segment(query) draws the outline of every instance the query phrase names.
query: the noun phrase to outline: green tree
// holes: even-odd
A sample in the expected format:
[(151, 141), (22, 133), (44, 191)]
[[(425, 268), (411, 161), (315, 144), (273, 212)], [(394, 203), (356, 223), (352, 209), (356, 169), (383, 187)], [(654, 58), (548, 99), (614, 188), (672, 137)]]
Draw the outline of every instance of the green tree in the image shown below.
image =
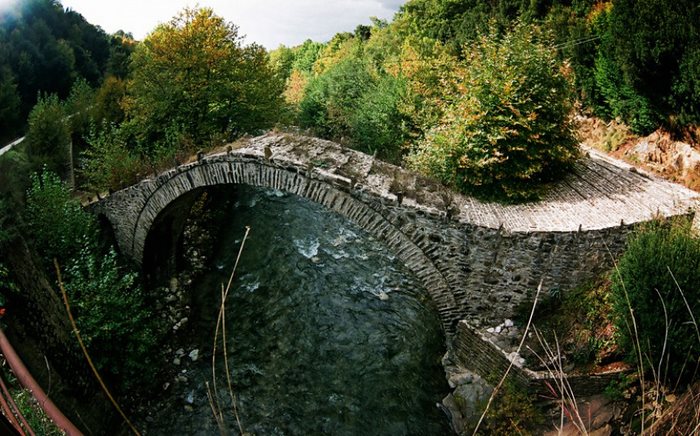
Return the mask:
[(300, 123), (303, 127), (312, 128), (319, 134), (328, 138), (339, 139), (350, 136), (352, 119), (353, 115), (357, 109), (360, 98), (369, 90), (373, 83), (372, 78), (363, 62), (354, 58), (343, 58), (340, 62), (327, 69), (324, 73), (312, 79), (307, 86), (304, 98), (300, 104)]
[(85, 180), (86, 188), (92, 191), (102, 192), (110, 190), (115, 191), (138, 182), (144, 171), (144, 166), (142, 162), (128, 147), (128, 137), (123, 129), (111, 124), (98, 131), (93, 129), (87, 137), (88, 147), (84, 153), (81, 174)]
[(6, 67), (0, 67), (0, 139), (0, 143), (4, 145), (5, 141), (12, 139), (19, 131), (21, 117), (20, 108), (20, 100), (15, 80), (10, 70)]
[(314, 64), (319, 57), (324, 45), (320, 43), (308, 39), (301, 45), (294, 49), (294, 53), (295, 57), (292, 66), (293, 70), (303, 71), (301, 72), (311, 73)]
[[(673, 224), (656, 222), (643, 228), (629, 240), (626, 250), (612, 275), (611, 299), (614, 320), (623, 350), (627, 352), (631, 362), (638, 363), (637, 344), (641, 347), (644, 369), (655, 369), (662, 382), (676, 383), (679, 379), (688, 380), (692, 377), (700, 364), (700, 339), (697, 322), (700, 317), (700, 239), (693, 235), (689, 223)], [(635, 314), (636, 330), (631, 318), (630, 311)]]
[(122, 106), (122, 102), (126, 95), (126, 84), (124, 80), (114, 76), (108, 76), (100, 87), (96, 92), (94, 105), (95, 123), (99, 126), (105, 124), (116, 124), (120, 123), (124, 120), (125, 116), (124, 110)]
[(371, 154), (376, 153), (380, 158), (399, 163), (402, 157), (405, 143), (408, 137), (407, 126), (410, 122), (400, 109), (403, 101), (406, 97), (406, 85), (405, 80), (388, 75), (384, 75), (377, 82), (372, 84), (359, 98), (355, 109), (350, 117), (350, 128), (353, 142), (357, 148)]
[[(90, 126), (94, 122), (95, 90), (94, 91), (85, 79), (77, 79), (72, 86), (69, 94), (64, 104), (64, 110), (68, 118), (70, 123), (73, 143), (77, 146), (83, 142), (83, 137), (88, 133)], [(78, 154), (79, 147), (74, 154)]]
[(429, 131), (410, 158), (411, 165), (416, 169), (439, 179), (446, 184), (465, 192), (516, 200), (533, 198), (540, 183), (553, 177), (568, 168), (578, 156), (578, 147), (571, 116), (571, 83), (556, 55), (544, 36), (535, 28), (519, 24), (510, 32), (500, 37), (495, 30), (480, 38), (471, 48), (462, 68), (458, 72), (458, 91), (438, 125)]
[(132, 35), (120, 30), (110, 37), (109, 59), (106, 68), (106, 75), (116, 77), (123, 80), (128, 77), (130, 59), (136, 45)]
[(41, 96), (29, 116), (29, 128), (25, 140), (28, 154), (32, 168), (36, 171), (45, 165), (47, 169), (62, 176), (66, 176), (69, 167), (70, 159), (71, 129), (69, 120), (66, 114), (64, 106), (55, 94), (47, 96)]
[(292, 72), (295, 59), (295, 54), (292, 49), (281, 44), (278, 48), (270, 52), (270, 64), (278, 76), (279, 77), (286, 82), (290, 76)]
[[(700, 46), (700, 8), (695, 0), (616, 0), (610, 11), (600, 18), (607, 21), (602, 38), (598, 60), (601, 79), (601, 88), (614, 111), (618, 112), (638, 133), (647, 133), (657, 127), (660, 122), (668, 123), (669, 118), (675, 118), (683, 124), (700, 122), (700, 101), (692, 97), (694, 86), (687, 84), (700, 82), (700, 70), (693, 68)], [(615, 87), (606, 85), (605, 80), (617, 81), (617, 87), (624, 87), (624, 92), (615, 95)]]
[(211, 9), (185, 9), (168, 23), (159, 26), (136, 49), (132, 56), (132, 68), (125, 107), (128, 117), (136, 124), (141, 143), (147, 147), (165, 139), (167, 129), (175, 127), (185, 136), (190, 138), (197, 144), (206, 144), (271, 125), (274, 121), (275, 109), (281, 101), (282, 83), (275, 75), (262, 49), (255, 46), (243, 47), (236, 26), (215, 15)]

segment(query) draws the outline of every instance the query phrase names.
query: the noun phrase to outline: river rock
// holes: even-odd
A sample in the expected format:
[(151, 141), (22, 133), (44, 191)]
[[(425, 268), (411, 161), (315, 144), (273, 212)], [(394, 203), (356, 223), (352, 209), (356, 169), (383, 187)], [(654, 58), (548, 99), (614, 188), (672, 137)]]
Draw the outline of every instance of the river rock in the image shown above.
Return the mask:
[(481, 415), (483, 406), (488, 400), (493, 390), (481, 377), (474, 375), (468, 383), (462, 384), (456, 387), (453, 392), (444, 398), (442, 403), (445, 408), (449, 410), (449, 415), (453, 429), (457, 434), (462, 435), (470, 434)]
[(188, 356), (192, 361), (196, 361), (198, 359), (199, 355), (199, 350), (197, 349), (195, 349), (191, 351)]

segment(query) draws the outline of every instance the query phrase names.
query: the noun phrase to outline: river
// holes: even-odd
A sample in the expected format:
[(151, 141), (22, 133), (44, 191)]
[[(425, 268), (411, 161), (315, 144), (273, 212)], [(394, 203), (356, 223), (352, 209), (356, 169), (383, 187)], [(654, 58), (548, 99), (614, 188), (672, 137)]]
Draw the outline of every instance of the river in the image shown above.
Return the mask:
[[(258, 435), (438, 435), (451, 434), (445, 414), (435, 405), (449, 392), (440, 360), (444, 352), (444, 338), (437, 312), (425, 289), (386, 247), (346, 219), (307, 200), (281, 192), (240, 186), (230, 188), (226, 193), (236, 199), (225, 205), (223, 225), (216, 232), (216, 246), (209, 271), (194, 284), (192, 307), (193, 348), (201, 350), (193, 363), (186, 353), (182, 358), (189, 364), (183, 371), (181, 383), (174, 383), (159, 404), (153, 406), (147, 435), (210, 435), (219, 433), (207, 393), (206, 382), (211, 382), (211, 346), (222, 284), (227, 281), (247, 225), (251, 227), (227, 303), (226, 317), (228, 350), (238, 413), (243, 431)], [(228, 434), (238, 434), (227, 389), (222, 355), (217, 355), (217, 388)]]

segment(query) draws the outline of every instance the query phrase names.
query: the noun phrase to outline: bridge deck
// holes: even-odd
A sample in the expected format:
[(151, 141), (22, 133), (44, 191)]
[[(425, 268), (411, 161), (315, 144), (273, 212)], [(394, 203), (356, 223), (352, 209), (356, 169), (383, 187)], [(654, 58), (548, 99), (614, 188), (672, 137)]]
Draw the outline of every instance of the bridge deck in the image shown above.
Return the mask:
[(403, 205), (410, 206), (428, 213), (449, 215), (461, 222), (491, 228), (502, 228), (508, 231), (567, 231), (600, 229), (646, 221), (658, 215), (666, 217), (686, 214), (700, 205), (700, 194), (647, 173), (592, 149), (586, 149), (586, 156), (577, 163), (573, 172), (563, 180), (548, 187), (540, 201), (514, 205), (487, 202), (471, 197), (453, 193), (437, 184), (410, 172), (374, 159), (370, 156), (347, 149), (329, 141), (281, 134), (270, 134), (251, 139), (240, 148), (232, 152), (257, 157), (264, 157), (264, 149), (269, 147), (271, 164), (310, 169), (320, 176), (345, 179), (356, 187), (367, 190), (389, 202), (401, 200)]

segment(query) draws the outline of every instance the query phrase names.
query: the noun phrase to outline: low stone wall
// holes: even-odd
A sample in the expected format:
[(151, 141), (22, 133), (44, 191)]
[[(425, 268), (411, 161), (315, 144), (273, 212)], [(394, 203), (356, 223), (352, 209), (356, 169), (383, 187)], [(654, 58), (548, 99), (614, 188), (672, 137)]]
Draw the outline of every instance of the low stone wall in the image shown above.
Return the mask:
[[(507, 380), (518, 388), (541, 398), (551, 398), (559, 396), (557, 388), (559, 381), (554, 378), (561, 375), (531, 371), (523, 366), (524, 360), (516, 353), (508, 354), (496, 345), (488, 338), (465, 321), (461, 321), (458, 325), (453, 344), (453, 352), (459, 365), (482, 376), (490, 383), (494, 385), (498, 383), (511, 365)], [(576, 397), (582, 397), (601, 394), (612, 381), (617, 380), (624, 371), (615, 371), (602, 374), (565, 376), (567, 383)]]

